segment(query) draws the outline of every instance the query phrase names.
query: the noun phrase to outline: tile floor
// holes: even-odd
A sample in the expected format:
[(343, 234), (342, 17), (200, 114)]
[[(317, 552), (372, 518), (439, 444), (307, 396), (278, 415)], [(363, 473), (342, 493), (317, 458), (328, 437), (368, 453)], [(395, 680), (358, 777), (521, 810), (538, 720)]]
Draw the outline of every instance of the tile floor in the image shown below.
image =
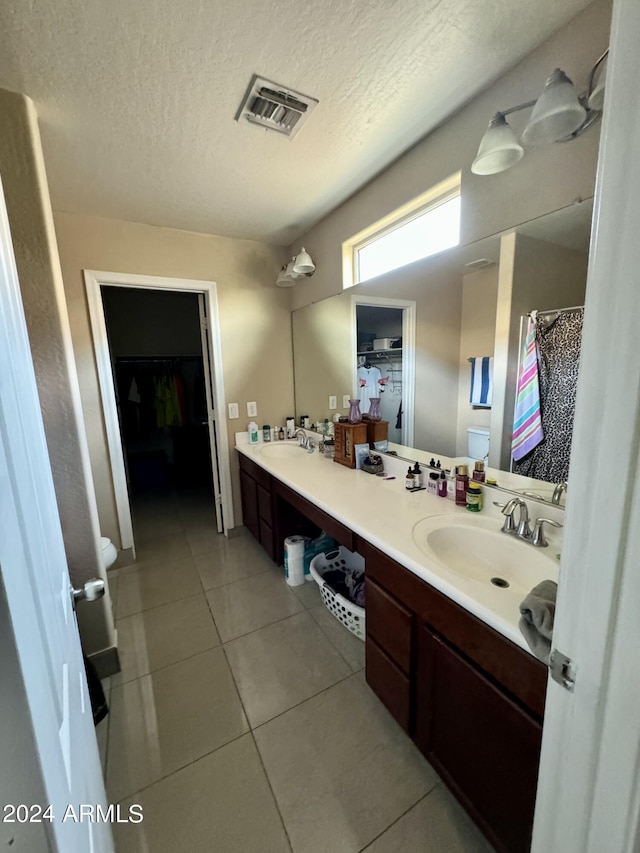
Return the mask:
[(364, 678), (364, 646), (326, 611), (314, 583), (293, 590), (248, 533), (229, 541), (215, 532), (211, 510), (197, 494), (167, 494), (138, 501), (133, 512), (139, 560), (110, 574), (123, 671), (105, 682), (111, 712), (98, 730), (109, 802), (142, 803), (144, 823), (114, 825), (117, 853), (397, 853), (457, 853), (492, 850), (425, 760), (368, 688)]

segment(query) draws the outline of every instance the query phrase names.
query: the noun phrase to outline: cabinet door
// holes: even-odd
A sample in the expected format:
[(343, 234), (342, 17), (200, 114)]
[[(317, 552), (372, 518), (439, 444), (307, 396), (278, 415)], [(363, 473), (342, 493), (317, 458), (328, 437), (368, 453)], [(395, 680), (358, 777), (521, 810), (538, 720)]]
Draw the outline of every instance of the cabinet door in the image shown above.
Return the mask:
[(423, 626), (419, 634), (416, 688), (416, 741), (427, 757), (498, 848), (511, 853), (526, 853), (530, 848), (541, 738), (541, 726), (457, 652)]
[(257, 484), (253, 478), (246, 473), (246, 471), (240, 470), (241, 496), (243, 518), (243, 523), (256, 539), (260, 540), (259, 526)]

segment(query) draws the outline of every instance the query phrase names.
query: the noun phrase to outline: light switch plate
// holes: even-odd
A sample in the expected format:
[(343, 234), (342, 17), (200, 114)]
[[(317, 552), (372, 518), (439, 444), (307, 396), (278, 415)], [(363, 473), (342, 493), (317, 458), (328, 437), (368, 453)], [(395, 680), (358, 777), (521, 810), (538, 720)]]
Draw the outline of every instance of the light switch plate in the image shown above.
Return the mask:
[(346, 409), (350, 408), (350, 395), (346, 394), (344, 395), (343, 396), (343, 400), (342, 407)]
[(337, 399), (336, 395), (333, 395), (329, 396), (329, 409), (332, 410), (336, 410), (337, 408)]
[(252, 417), (257, 417), (257, 406), (256, 402), (247, 402), (247, 416)]
[(228, 403), (228, 413), (229, 419), (239, 419), (239, 410), (238, 403)]

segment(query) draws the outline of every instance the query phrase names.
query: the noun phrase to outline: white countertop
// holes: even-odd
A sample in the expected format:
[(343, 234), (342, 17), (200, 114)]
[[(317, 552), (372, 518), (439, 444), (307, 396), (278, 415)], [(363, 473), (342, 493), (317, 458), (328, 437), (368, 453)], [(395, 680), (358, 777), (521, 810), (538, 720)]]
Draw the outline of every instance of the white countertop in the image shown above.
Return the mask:
[[(396, 479), (389, 480), (345, 467), (321, 456), (317, 450), (310, 454), (302, 450), (281, 456), (263, 455), (260, 449), (270, 444), (253, 446), (243, 443), (240, 433), (237, 437), (237, 450), (297, 492), (473, 614), (524, 650), (529, 649), (518, 627), (520, 602), (523, 596), (516, 590), (499, 588), (487, 583), (461, 577), (424, 554), (414, 541), (412, 533), (414, 526), (425, 517), (459, 513), (463, 517), (472, 516), (465, 508), (456, 506), (453, 501), (435, 496), (425, 491), (412, 493), (405, 488), (404, 478), (397, 467), (385, 458), (385, 470), (396, 475)], [(544, 528), (550, 544), (547, 550), (549, 573), (539, 578), (551, 577), (556, 581), (558, 562), (555, 558), (561, 547), (560, 531)], [(504, 518), (491, 501), (501, 493), (485, 488), (485, 507), (482, 513), (483, 521), (489, 524), (495, 517), (495, 530), (499, 531)], [(533, 521), (540, 515), (563, 522), (562, 510), (527, 500)], [(534, 547), (523, 542), (519, 543), (524, 550)]]

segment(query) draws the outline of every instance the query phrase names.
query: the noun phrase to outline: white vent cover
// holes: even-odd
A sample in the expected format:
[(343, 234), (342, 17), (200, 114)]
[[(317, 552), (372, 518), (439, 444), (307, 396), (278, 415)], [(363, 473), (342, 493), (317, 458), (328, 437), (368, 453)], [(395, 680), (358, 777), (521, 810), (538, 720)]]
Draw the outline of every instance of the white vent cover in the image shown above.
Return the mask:
[(318, 100), (302, 94), (296, 91), (254, 75), (245, 97), (236, 116), (237, 122), (246, 121), (257, 126), (281, 133), (291, 139), (297, 134), (312, 111), (318, 105)]
[(496, 262), (483, 258), (466, 263), (465, 267), (471, 271), (479, 270), (480, 269), (495, 265)]

